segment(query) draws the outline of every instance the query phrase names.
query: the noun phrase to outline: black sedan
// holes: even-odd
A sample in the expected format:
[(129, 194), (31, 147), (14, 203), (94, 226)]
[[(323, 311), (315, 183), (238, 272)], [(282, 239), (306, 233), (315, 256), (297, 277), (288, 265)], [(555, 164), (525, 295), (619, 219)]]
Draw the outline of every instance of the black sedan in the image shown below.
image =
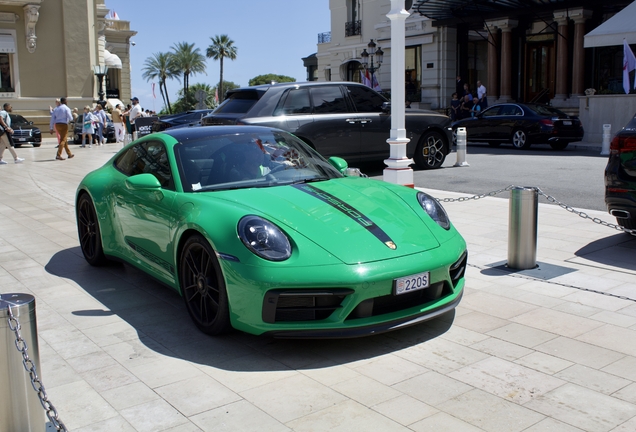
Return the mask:
[(32, 121), (26, 120), (23, 116), (16, 114), (10, 114), (11, 122), (11, 126), (14, 131), (13, 135), (12, 135), (15, 147), (20, 147), (25, 144), (30, 144), (34, 147), (40, 147), (42, 142), (41, 130), (38, 127), (34, 126)]
[(504, 143), (511, 143), (516, 149), (527, 149), (532, 144), (548, 144), (555, 150), (564, 150), (570, 142), (581, 141), (584, 135), (583, 127), (578, 117), (570, 116), (559, 110), (549, 106), (534, 104), (506, 103), (492, 106), (473, 117), (465, 118), (452, 124), (454, 136), (458, 127), (466, 127), (467, 141), (487, 142), (494, 147)]
[(609, 213), (615, 216), (619, 225), (629, 229), (636, 229), (636, 115), (621, 131), (616, 134), (610, 145), (610, 154), (605, 171), (605, 200)]
[[(324, 156), (341, 156), (350, 161), (381, 161), (389, 157), (389, 146), (387, 142), (391, 127), (390, 103), (384, 96), (361, 84), (352, 82), (290, 82), (228, 90), (225, 101), (211, 114), (201, 120), (202, 126), (219, 125), (254, 125), (274, 127), (288, 131), (296, 135)], [(451, 148), (450, 119), (446, 116), (432, 111), (408, 109), (406, 113), (406, 130), (410, 141), (407, 145), (407, 156), (413, 158), (417, 166), (422, 169), (440, 168)]]
[(154, 122), (152, 126), (152, 132), (160, 132), (170, 128), (191, 126), (199, 124), (202, 117), (212, 113), (213, 109), (204, 109), (202, 110), (190, 110), (185, 112), (163, 115)]

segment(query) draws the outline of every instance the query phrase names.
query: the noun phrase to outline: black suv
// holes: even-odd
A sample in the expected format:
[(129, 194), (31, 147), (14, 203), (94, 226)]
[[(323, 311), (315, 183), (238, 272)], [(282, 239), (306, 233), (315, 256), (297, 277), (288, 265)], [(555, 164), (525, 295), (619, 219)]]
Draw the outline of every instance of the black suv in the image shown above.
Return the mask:
[(16, 114), (9, 114), (11, 119), (11, 126), (14, 131), (13, 135), (12, 135), (15, 147), (20, 147), (25, 144), (30, 144), (34, 147), (40, 147), (42, 142), (41, 130), (32, 124), (34, 122), (26, 120), (23, 116)]
[(615, 216), (619, 225), (631, 229), (636, 229), (636, 116), (620, 131), (616, 135), (610, 145), (610, 154), (605, 171), (605, 200), (609, 213)]
[[(361, 84), (350, 82), (308, 82), (304, 83), (283, 83), (234, 89), (227, 92), (226, 100), (209, 115), (202, 118), (201, 124), (205, 126), (239, 124), (269, 126), (287, 130), (302, 139), (325, 157), (339, 156), (351, 161), (379, 161), (389, 157), (389, 147), (387, 140), (390, 135), (391, 121), (389, 101), (373, 90)], [(410, 141), (407, 146), (407, 156), (412, 157), (420, 169), (440, 168), (450, 150), (451, 137), (450, 120), (447, 116), (431, 111), (406, 109), (406, 132)]]
[(201, 110), (192, 110), (180, 113), (163, 115), (154, 122), (152, 126), (152, 132), (160, 132), (169, 128), (193, 126), (199, 124), (202, 117), (209, 114), (214, 110), (211, 109), (205, 109)]

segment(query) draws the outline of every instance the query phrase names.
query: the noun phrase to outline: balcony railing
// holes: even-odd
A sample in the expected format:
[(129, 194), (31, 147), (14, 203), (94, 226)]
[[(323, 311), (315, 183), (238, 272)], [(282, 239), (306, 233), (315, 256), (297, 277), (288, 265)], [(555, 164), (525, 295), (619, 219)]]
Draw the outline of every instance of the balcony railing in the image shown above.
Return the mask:
[(353, 21), (349, 22), (345, 22), (345, 36), (353, 36), (360, 35), (361, 33), (361, 21)]
[(331, 32), (324, 32), (318, 34), (318, 44), (326, 43), (330, 43), (331, 41)]

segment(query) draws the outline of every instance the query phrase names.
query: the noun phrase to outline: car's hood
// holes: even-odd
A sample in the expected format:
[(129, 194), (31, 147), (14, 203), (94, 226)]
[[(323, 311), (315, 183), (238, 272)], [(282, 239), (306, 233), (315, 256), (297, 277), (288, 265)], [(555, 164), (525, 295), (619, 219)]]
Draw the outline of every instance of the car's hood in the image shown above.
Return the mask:
[(278, 224), (286, 231), (294, 230), (308, 238), (345, 263), (352, 264), (395, 258), (435, 248), (440, 245), (423, 220), (428, 217), (423, 211), (417, 212), (403, 200), (385, 187), (382, 181), (344, 178), (324, 182), (267, 188), (238, 190), (214, 193), (214, 197), (224, 199), (245, 207), (247, 212), (263, 216)]

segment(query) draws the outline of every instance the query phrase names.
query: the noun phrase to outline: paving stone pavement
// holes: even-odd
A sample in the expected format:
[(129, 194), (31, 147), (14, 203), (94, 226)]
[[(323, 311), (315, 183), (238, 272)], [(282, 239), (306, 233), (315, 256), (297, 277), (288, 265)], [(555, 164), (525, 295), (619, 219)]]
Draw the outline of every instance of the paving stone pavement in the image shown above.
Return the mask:
[[(103, 164), (120, 146), (113, 144), (87, 149), (71, 146), (75, 159), (55, 162), (55, 144), (48, 138), (41, 148), (18, 148), (25, 163), (0, 166), (0, 292), (30, 293), (36, 297), (42, 380), (63, 421), (71, 431), (438, 431), (636, 431), (636, 238), (585, 220), (543, 200), (539, 206), (538, 269), (513, 272), (507, 270), (508, 194), (471, 201), (444, 204), (452, 220), (469, 244), (466, 294), (455, 312), (423, 324), (387, 334), (352, 340), (286, 341), (238, 333), (216, 338), (207, 337), (194, 328), (179, 296), (128, 265), (95, 269), (84, 262), (77, 241), (73, 200), (76, 186), (85, 173)], [(428, 190), (436, 198), (454, 198), (462, 194)], [(588, 215), (613, 222), (608, 214), (587, 210)]]

